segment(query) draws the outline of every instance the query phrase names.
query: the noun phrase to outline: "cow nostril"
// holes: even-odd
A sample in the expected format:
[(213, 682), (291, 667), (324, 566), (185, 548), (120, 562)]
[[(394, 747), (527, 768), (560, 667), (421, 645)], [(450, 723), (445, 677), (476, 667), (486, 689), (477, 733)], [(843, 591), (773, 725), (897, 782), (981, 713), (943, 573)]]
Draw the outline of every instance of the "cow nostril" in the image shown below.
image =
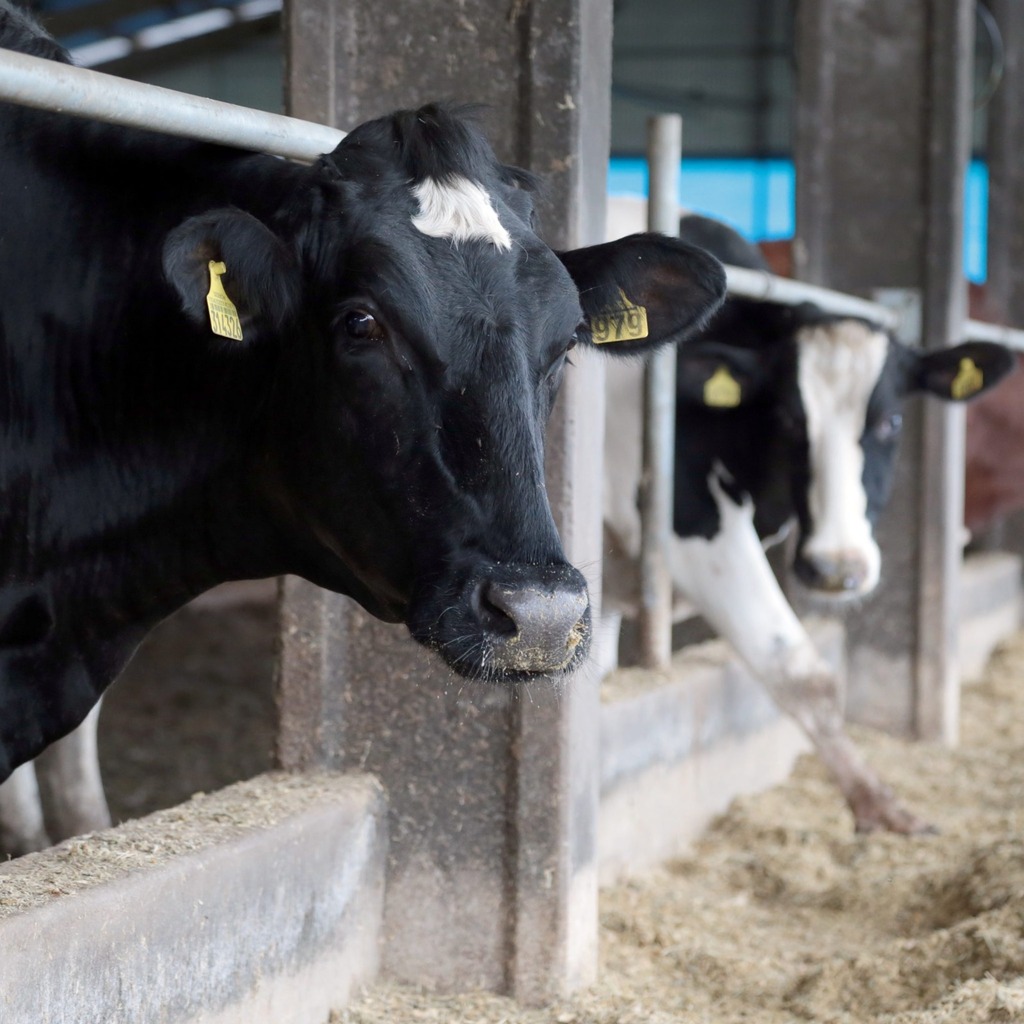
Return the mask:
[(517, 625), (509, 610), (500, 606), (501, 599), (500, 590), (491, 583), (483, 582), (474, 590), (473, 601), (473, 609), (481, 625), (489, 632), (504, 636), (513, 636), (517, 631)]

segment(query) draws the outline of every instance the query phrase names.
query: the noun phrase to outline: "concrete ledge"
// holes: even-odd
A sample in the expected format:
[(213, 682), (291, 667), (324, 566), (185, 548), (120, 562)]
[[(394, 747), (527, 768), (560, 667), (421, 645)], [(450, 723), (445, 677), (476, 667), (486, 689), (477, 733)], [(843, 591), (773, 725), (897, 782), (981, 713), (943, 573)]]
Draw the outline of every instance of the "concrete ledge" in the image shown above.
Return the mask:
[(980, 674), (996, 645), (1019, 628), (1022, 622), (1022, 562), (1019, 556), (1003, 552), (981, 552), (967, 556), (962, 566), (959, 598), (960, 604), (958, 639), (961, 678), (971, 678)]
[(111, 830), (72, 840), (48, 851), (0, 867), (0, 1019), (6, 1024), (38, 1024), (43, 1021), (82, 1024), (322, 1024), (332, 1008), (344, 1005), (354, 987), (372, 981), (378, 970), (385, 854), (385, 804), (380, 786), (367, 776), (291, 775), (275, 772)]
[[(737, 795), (767, 789), (788, 775), (798, 754), (810, 748), (800, 729), (777, 709), (723, 641), (715, 640), (689, 647), (675, 656), (669, 679), (634, 669), (621, 670), (609, 676), (602, 688), (601, 733), (601, 786), (598, 840), (600, 881), (604, 885), (680, 854)], [(839, 622), (814, 622), (807, 625), (821, 652), (838, 671), (844, 671), (844, 633)]]

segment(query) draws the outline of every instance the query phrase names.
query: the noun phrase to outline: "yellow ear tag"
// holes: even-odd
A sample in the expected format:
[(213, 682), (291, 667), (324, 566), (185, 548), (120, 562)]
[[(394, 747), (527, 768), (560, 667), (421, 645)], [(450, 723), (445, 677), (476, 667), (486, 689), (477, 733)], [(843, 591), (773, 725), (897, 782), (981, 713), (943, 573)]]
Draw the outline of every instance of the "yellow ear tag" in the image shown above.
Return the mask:
[(628, 340), (639, 340), (647, 337), (649, 333), (646, 308), (632, 303), (620, 289), (621, 305), (606, 312), (602, 315), (593, 319), (591, 323), (592, 339), (595, 344), (605, 344)]
[(982, 389), (984, 382), (983, 371), (969, 358), (961, 358), (958, 371), (951, 384), (950, 392), (952, 399), (961, 400), (969, 397)]
[(731, 375), (727, 367), (723, 365), (717, 368), (709, 379), (705, 382), (703, 390), (703, 399), (706, 406), (718, 408), (733, 408), (739, 405), (741, 401), (741, 388), (739, 384)]
[(210, 261), (208, 265), (210, 274), (210, 287), (206, 298), (210, 321), (211, 330), (217, 335), (240, 342), (243, 338), (241, 324), (236, 307), (227, 295), (222, 284), (221, 277), (227, 270), (224, 262)]

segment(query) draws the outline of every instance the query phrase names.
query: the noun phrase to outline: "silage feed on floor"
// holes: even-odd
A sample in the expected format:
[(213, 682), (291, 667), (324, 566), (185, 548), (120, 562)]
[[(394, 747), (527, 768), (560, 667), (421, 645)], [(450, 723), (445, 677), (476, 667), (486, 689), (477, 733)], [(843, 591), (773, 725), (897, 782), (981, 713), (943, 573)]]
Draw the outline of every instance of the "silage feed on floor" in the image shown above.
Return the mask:
[(817, 760), (804, 756), (789, 782), (761, 795), (738, 799), (690, 854), (642, 878), (601, 892), (601, 979), (596, 986), (545, 1010), (523, 1010), (509, 1000), (480, 994), (445, 998), (395, 986), (380, 986), (332, 1018), (332, 1024), (713, 1024), (967, 1024), (1024, 1023), (1024, 632), (997, 651), (981, 679), (964, 684), (961, 745), (956, 749), (904, 743), (874, 732), (855, 729), (855, 736), (872, 762), (910, 804), (941, 828), (935, 837), (855, 836), (845, 808)]

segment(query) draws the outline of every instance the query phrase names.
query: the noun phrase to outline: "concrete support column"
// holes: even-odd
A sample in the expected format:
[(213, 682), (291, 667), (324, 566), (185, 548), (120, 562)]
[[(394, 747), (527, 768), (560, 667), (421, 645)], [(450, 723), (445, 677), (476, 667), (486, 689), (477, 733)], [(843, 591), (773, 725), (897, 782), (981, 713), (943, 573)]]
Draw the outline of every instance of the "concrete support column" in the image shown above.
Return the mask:
[[(280, 756), (288, 768), (328, 763), (374, 772), (388, 789), (390, 833), (383, 962), (393, 978), (448, 989), (484, 988), (509, 992), (525, 1002), (543, 1001), (593, 979), (596, 969), (597, 680), (580, 676), (559, 689), (538, 682), (514, 694), (457, 679), (398, 628), (377, 623), (349, 601), (289, 581), (283, 600)], [(556, 249), (602, 241), (609, 132), (611, 2), (582, 0), (462, 0), (457, 4), (425, 4), (412, 0), (291, 0), (286, 9), (289, 113), (348, 127), (392, 110), (443, 98), (488, 104), (483, 117), (500, 157), (544, 175), (547, 185), (540, 232)], [(547, 483), (553, 509), (569, 558), (588, 575), (595, 606), (600, 598), (600, 474), (603, 426), (603, 371), (599, 363), (581, 358), (567, 377), (548, 432)]]
[[(920, 296), (923, 345), (936, 349), (960, 340), (966, 297), (962, 266), (963, 190), (969, 143), (973, 8), (969, 0), (802, 0), (798, 8), (797, 211), (797, 273), (807, 280), (866, 295), (880, 288), (909, 289)], [(952, 742), (957, 734), (958, 680), (955, 607), (961, 526), (963, 419), (960, 409), (912, 399), (905, 412), (901, 460), (895, 492), (877, 535), (883, 551), (883, 581), (875, 597), (848, 618), (851, 640), (848, 712), (851, 718), (905, 735)]]

